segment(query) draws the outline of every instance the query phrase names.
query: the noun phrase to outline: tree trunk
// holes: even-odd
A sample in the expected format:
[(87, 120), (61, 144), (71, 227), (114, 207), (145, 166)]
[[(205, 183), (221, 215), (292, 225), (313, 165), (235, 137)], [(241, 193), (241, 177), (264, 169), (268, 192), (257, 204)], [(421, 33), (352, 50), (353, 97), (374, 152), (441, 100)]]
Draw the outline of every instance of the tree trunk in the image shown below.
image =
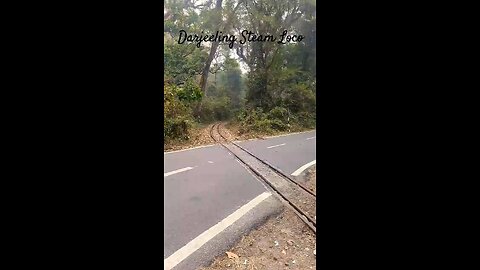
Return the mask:
[[(206, 95), (206, 84), (208, 79), (210, 67), (219, 45), (219, 42), (213, 42), (212, 45), (209, 55), (209, 56), (204, 67), (200, 81), (200, 85), (201, 89), (204, 94), (205, 97)], [(217, 14), (219, 19), (218, 25), (220, 25), (222, 21), (221, 19), (222, 17), (221, 10), (222, 12), (222, 1), (224, 0), (217, 0), (215, 8)], [(222, 29), (219, 30), (224, 31), (226, 31), (231, 23), (234, 15), (232, 13), (227, 19), (227, 20), (224, 24)], [(233, 13), (237, 12), (236, 11), (242, 3), (244, 1), (240, 0), (234, 8)]]
[(220, 44), (217, 42), (213, 42), (212, 45), (209, 56), (207, 60), (203, 69), (202, 74), (200, 81), (200, 83), (201, 89), (205, 96), (206, 96), (206, 85), (208, 77), (211, 64), (211, 62), (212, 62), (218, 46)]
[[(200, 81), (200, 84), (201, 90), (204, 94), (206, 97), (206, 85), (209, 73), (210, 67), (216, 52), (217, 48), (219, 44), (218, 42), (213, 42), (210, 51), (208, 58), (203, 69)], [(215, 9), (216, 13), (214, 16), (219, 16), (217, 17), (219, 21), (218, 25), (220, 24), (222, 16), (221, 17), (222, 3), (223, 0), (217, 0), (216, 3)]]

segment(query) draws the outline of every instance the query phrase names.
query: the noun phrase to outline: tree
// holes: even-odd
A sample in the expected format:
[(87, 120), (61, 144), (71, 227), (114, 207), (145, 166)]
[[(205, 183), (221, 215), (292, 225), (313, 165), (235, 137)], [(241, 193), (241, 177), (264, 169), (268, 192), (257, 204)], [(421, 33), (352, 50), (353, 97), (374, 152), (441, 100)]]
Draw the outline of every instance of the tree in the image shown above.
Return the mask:
[[(258, 106), (268, 110), (272, 108), (272, 92), (268, 90), (271, 86), (272, 75), (272, 71), (280, 66), (281, 62), (279, 56), (283, 47), (275, 42), (258, 42), (248, 43), (242, 44), (236, 43), (236, 54), (248, 65), (250, 70), (249, 75), (247, 99), (250, 105), (254, 107)], [(238, 16), (239, 24), (235, 26), (239, 32), (243, 29), (252, 29), (252, 33), (277, 36), (285, 30), (291, 32), (293, 24), (302, 16), (301, 7), (301, 2), (297, 0), (292, 1), (286, 0), (271, 1), (267, 0), (253, 0), (245, 2), (241, 11)]]
[[(222, 4), (223, 0), (217, 0), (214, 11), (211, 15), (216, 19), (213, 19), (214, 23), (214, 29), (220, 29), (221, 32), (225, 33), (230, 30), (232, 26), (232, 22), (234, 21), (236, 12), (240, 6), (246, 0), (240, 0), (237, 2), (233, 1), (227, 1), (226, 7), (222, 8)], [(214, 57), (217, 51), (219, 44), (218, 40), (217, 42), (212, 42), (210, 49), (210, 52), (204, 67), (200, 81), (200, 84), (202, 91), (205, 91), (210, 69), (211, 64)]]

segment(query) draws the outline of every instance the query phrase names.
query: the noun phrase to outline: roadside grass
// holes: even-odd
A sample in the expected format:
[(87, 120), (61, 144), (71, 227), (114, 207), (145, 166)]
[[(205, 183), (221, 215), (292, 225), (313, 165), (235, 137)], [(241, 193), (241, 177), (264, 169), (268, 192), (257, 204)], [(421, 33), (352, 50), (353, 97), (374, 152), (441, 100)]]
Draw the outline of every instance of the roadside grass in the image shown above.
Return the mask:
[(264, 139), (265, 137), (282, 135), (286, 135), (291, 133), (304, 132), (314, 130), (314, 128), (308, 128), (296, 125), (292, 125), (291, 127), (286, 130), (265, 129), (263, 130), (246, 130), (242, 127), (240, 123), (236, 122), (228, 122), (225, 126), (234, 136), (238, 140), (260, 139)]

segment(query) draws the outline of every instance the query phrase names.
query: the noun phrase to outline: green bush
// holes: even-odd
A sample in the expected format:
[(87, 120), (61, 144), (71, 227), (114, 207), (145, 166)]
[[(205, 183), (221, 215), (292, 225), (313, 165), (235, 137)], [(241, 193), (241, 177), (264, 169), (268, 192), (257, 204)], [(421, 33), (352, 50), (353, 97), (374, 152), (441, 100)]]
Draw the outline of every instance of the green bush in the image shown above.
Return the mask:
[(255, 109), (248, 109), (240, 111), (237, 116), (237, 120), (240, 124), (240, 133), (246, 133), (252, 131), (262, 132), (266, 133), (270, 133), (272, 130), (272, 120), (267, 117), (268, 115), (264, 113), (260, 107)]
[(293, 115), (287, 108), (278, 106), (265, 113), (261, 108), (251, 109), (246, 109), (242, 110), (237, 113), (236, 121), (239, 123), (240, 129), (239, 128), (240, 133), (247, 133), (253, 131), (267, 134), (276, 131), (281, 131), (296, 130), (304, 128), (315, 128), (315, 113), (305, 112), (300, 112)]
[(316, 124), (316, 115), (315, 113), (305, 112), (299, 112), (296, 118), (298, 123), (302, 126), (306, 128), (315, 128)]
[(184, 140), (189, 138), (189, 130), (192, 126), (191, 109), (188, 102), (184, 99), (182, 101), (179, 95), (184, 97), (189, 92), (184, 89), (187, 87), (179, 87), (175, 85), (166, 83), (164, 89), (164, 140), (167, 142), (171, 140)]
[(215, 121), (221, 121), (230, 119), (232, 114), (231, 111), (231, 103), (228, 97), (215, 98), (207, 97), (202, 100), (201, 104), (197, 104), (195, 110), (194, 115), (196, 119), (203, 123), (209, 123)]
[(275, 119), (284, 120), (288, 119), (289, 114), (287, 109), (283, 107), (278, 107), (278, 106), (274, 108), (268, 113), (268, 118), (271, 119)]
[(177, 87), (176, 90), (176, 94), (181, 102), (192, 102), (201, 100), (202, 96), (202, 92), (201, 89), (198, 84), (197, 84), (191, 79), (190, 79), (186, 81), (186, 83), (181, 87)]
[(282, 121), (278, 119), (273, 119), (275, 120), (270, 120), (270, 125), (272, 129), (282, 131), (288, 130), (289, 126), (289, 124)]
[(282, 107), (275, 107), (269, 112), (267, 117), (271, 120), (271, 128), (275, 130), (283, 131), (288, 130), (289, 126), (289, 122), (290, 118), (289, 117), (289, 113), (287, 109)]
[(171, 119), (165, 118), (164, 121), (164, 138), (166, 141), (175, 139), (178, 140), (185, 140), (189, 139), (189, 130), (192, 126), (192, 121), (189, 120), (183, 117), (181, 118), (175, 118)]

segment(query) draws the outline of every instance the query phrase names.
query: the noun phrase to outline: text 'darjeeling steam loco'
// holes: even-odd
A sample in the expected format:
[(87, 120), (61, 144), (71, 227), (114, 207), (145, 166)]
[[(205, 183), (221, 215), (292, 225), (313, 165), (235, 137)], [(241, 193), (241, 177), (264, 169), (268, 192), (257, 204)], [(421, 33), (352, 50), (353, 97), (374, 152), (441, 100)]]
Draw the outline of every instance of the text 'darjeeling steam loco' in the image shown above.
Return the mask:
[(299, 34), (289, 34), (287, 30), (284, 30), (280, 35), (265, 34), (253, 33), (252, 31), (244, 30), (241, 32), (239, 36), (228, 34), (224, 34), (220, 31), (216, 31), (215, 34), (205, 34), (203, 30), (200, 35), (196, 34), (197, 33), (189, 34), (184, 30), (180, 30), (178, 38), (178, 44), (195, 43), (199, 49), (203, 41), (204, 42), (211, 42), (228, 43), (229, 48), (233, 48), (235, 43), (238, 42), (243, 45), (247, 42), (276, 42), (279, 44), (296, 43), (302, 41), (305, 37)]

